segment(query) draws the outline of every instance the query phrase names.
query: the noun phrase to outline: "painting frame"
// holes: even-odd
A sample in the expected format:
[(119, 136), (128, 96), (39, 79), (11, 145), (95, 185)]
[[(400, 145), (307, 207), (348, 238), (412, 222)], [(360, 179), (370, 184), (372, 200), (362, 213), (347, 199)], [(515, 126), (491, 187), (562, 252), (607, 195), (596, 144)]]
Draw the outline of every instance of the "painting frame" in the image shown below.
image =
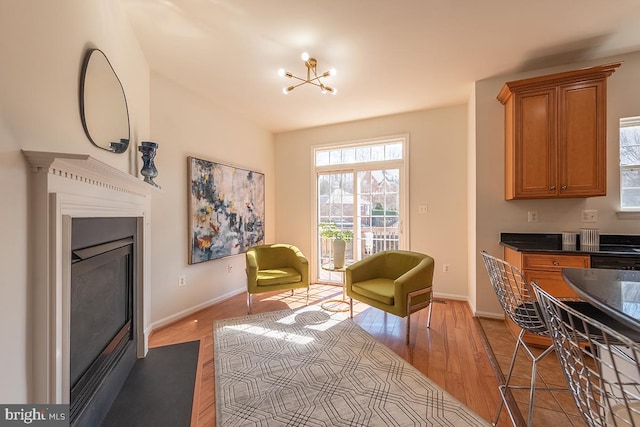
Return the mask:
[(188, 219), (189, 247), (188, 264), (194, 264), (219, 259), (243, 253), (250, 247), (264, 243), (265, 225), (265, 175), (260, 172), (189, 156), (187, 160), (188, 168)]

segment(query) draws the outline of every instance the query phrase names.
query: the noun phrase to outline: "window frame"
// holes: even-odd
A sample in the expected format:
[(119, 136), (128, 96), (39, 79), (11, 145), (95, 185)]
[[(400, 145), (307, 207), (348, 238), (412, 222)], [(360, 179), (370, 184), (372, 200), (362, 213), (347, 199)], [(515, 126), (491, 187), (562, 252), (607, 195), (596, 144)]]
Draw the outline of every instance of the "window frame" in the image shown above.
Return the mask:
[[(623, 198), (623, 176), (625, 171), (631, 171), (636, 170), (640, 171), (640, 160), (637, 164), (627, 165), (623, 165), (621, 157), (622, 149), (622, 138), (619, 137), (618, 147), (619, 149), (618, 155), (619, 167), (619, 200), (620, 198), (619, 212), (624, 213), (640, 213), (640, 206), (624, 207)], [(640, 127), (640, 116), (633, 117), (619, 118), (619, 136), (622, 129), (626, 127)]]
[[(319, 226), (318, 217), (317, 177), (319, 173), (330, 173), (353, 172), (356, 177), (359, 171), (384, 168), (397, 168), (400, 172), (401, 187), (399, 196), (400, 216), (399, 221), (400, 249), (410, 249), (409, 198), (410, 187), (409, 174), (409, 147), (410, 143), (409, 134), (398, 134), (388, 136), (338, 142), (312, 145), (310, 150), (311, 162), (310, 179), (311, 183), (312, 207), (310, 221), (311, 226), (310, 237), (312, 252), (310, 262), (310, 277), (317, 278), (320, 267), (317, 262), (318, 257), (317, 232)], [(371, 145), (377, 145), (398, 142), (402, 143), (402, 159), (380, 160), (339, 164), (332, 164), (320, 166), (316, 166), (316, 153), (323, 150), (353, 148)]]

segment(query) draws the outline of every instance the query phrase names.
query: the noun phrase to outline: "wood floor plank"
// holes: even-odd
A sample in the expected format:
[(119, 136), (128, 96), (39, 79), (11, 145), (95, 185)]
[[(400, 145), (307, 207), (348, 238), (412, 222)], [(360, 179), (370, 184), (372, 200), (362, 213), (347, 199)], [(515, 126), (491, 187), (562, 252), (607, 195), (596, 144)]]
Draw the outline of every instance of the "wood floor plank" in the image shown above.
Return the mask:
[[(484, 348), (471, 312), (466, 302), (446, 299), (445, 303), (434, 303), (430, 330), (426, 326), (428, 310), (423, 310), (412, 315), (411, 342), (409, 346), (405, 346), (405, 320), (358, 302), (354, 302), (354, 321), (380, 342), (386, 345), (483, 418), (491, 422), (500, 399), (497, 381)], [(239, 294), (223, 302), (211, 306), (152, 333), (149, 342), (151, 347), (201, 339), (203, 357), (200, 376), (198, 427), (215, 426), (215, 381), (213, 355), (213, 324), (215, 320), (246, 315), (246, 294)], [(305, 306), (306, 292), (296, 291), (293, 297), (287, 292), (254, 296), (253, 313), (258, 313)], [(327, 285), (311, 285), (309, 304), (318, 304), (323, 300), (341, 298), (341, 288)], [(503, 414), (500, 421), (501, 425), (510, 425), (508, 418)]]

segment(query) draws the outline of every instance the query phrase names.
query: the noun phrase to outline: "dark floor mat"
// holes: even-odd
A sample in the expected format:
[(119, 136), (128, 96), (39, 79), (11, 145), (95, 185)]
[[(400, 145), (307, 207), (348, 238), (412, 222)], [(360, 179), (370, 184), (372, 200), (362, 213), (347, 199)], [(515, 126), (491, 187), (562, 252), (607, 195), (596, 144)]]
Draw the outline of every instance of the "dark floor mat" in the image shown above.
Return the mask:
[(132, 370), (105, 419), (101, 427), (122, 427), (169, 426), (173, 427), (190, 426), (200, 341), (189, 342), (150, 349), (146, 358), (137, 360)]

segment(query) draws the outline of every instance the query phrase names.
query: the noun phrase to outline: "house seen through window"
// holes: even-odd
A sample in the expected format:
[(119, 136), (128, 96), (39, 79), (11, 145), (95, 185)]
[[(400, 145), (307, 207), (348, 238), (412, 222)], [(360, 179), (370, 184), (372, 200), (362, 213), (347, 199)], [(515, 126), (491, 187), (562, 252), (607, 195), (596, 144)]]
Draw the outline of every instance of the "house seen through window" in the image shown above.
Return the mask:
[(621, 188), (621, 208), (624, 210), (640, 210), (640, 116), (620, 119), (620, 166)]
[(316, 179), (316, 219), (318, 227), (317, 240), (317, 282), (340, 282), (342, 278), (341, 274), (321, 267), (333, 264), (333, 257), (331, 239), (320, 236), (321, 224), (334, 224), (339, 230), (349, 230), (353, 237), (346, 247), (346, 266), (381, 250), (396, 249), (404, 249), (407, 244), (404, 237), (407, 233), (402, 227), (406, 213), (403, 205), (406, 199), (405, 192), (408, 186), (405, 163), (407, 144), (407, 136), (356, 144), (349, 144), (336, 147), (318, 147), (314, 151)]

